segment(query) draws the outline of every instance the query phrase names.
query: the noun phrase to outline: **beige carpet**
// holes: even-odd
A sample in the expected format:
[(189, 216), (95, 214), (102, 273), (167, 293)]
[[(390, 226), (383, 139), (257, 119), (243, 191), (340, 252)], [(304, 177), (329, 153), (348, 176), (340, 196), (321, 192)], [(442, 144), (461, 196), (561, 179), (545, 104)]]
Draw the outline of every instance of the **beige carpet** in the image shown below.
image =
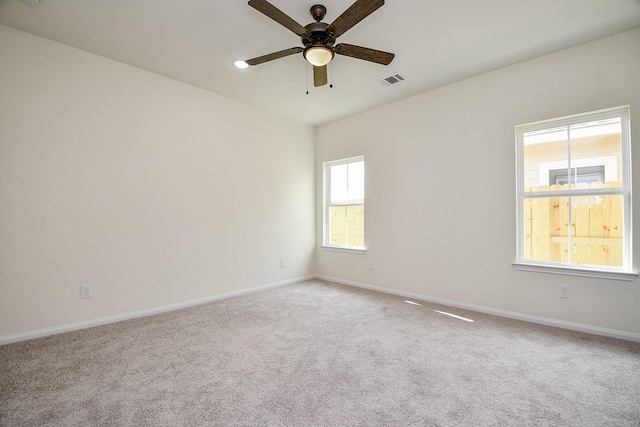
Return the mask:
[[(640, 426), (640, 344), (588, 335), (429, 304), (413, 305), (401, 298), (319, 281), (311, 281), (173, 312), (0, 347), (0, 426), (402, 426)], [(435, 309), (473, 319), (473, 323), (439, 313)]]

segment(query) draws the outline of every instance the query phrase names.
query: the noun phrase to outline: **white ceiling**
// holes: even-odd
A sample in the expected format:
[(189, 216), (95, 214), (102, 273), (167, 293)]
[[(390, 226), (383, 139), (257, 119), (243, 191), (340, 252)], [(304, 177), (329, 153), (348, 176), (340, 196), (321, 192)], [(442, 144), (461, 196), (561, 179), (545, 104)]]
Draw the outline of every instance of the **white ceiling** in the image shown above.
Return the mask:
[[(41, 0), (35, 8), (20, 0), (0, 0), (0, 24), (15, 28), (109, 58), (260, 107), (301, 122), (316, 125), (426, 91), (450, 83), (548, 53), (640, 26), (640, 0), (388, 0), (385, 5), (340, 37), (338, 41), (395, 53), (394, 62), (386, 66), (337, 55), (329, 66), (329, 79), (333, 86), (313, 87), (310, 67), (300, 54), (241, 70), (234, 67), (233, 62), (301, 45), (299, 37), (247, 5), (247, 0)], [(269, 0), (303, 26), (313, 21), (308, 11), (315, 0)], [(328, 10), (324, 22), (331, 23), (355, 0), (321, 0)], [(383, 86), (376, 80), (398, 72), (407, 80), (392, 86)]]

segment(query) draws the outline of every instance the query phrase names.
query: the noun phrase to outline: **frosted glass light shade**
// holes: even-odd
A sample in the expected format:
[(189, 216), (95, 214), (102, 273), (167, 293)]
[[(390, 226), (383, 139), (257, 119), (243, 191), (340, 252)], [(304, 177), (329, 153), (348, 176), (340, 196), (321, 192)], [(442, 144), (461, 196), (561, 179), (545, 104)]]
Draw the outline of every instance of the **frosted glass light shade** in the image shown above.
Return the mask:
[(329, 63), (333, 58), (334, 54), (332, 50), (324, 46), (314, 46), (307, 48), (304, 52), (304, 56), (306, 60), (310, 63), (315, 66), (323, 66)]

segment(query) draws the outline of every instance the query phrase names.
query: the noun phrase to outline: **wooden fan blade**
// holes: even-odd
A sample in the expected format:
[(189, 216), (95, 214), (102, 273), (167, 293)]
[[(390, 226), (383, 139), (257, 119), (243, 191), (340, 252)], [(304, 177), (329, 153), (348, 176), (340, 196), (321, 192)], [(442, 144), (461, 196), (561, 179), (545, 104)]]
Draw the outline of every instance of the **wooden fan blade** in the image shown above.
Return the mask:
[(326, 65), (324, 66), (314, 66), (313, 68), (314, 82), (314, 87), (318, 87), (321, 86), (326, 85), (328, 81), (327, 76), (327, 67)]
[(302, 26), (290, 17), (267, 1), (265, 0), (250, 0), (247, 4), (272, 19), (301, 37), (305, 36), (309, 33), (306, 28)]
[(247, 64), (252, 66), (255, 65), (262, 64), (262, 63), (277, 59), (291, 55), (302, 52), (304, 49), (301, 47), (294, 47), (289, 49), (288, 49), (277, 52), (272, 53), (258, 57), (250, 59), (245, 61)]
[(348, 9), (328, 26), (326, 29), (336, 37), (338, 37), (365, 18), (384, 4), (384, 0), (358, 0), (351, 5)]
[(384, 65), (388, 65), (395, 58), (395, 54), (372, 49), (348, 44), (341, 43), (341, 44), (336, 45), (334, 49), (335, 53), (367, 61), (378, 63)]

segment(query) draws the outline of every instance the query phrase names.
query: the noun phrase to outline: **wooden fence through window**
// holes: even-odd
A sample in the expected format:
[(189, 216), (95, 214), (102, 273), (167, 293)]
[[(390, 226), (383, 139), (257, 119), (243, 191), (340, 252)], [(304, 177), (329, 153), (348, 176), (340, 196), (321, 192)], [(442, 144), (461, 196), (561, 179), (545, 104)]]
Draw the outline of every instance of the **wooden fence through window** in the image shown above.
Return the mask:
[(334, 245), (357, 247), (364, 247), (364, 205), (353, 205), (349, 206), (334, 206), (330, 208), (330, 243)]
[[(571, 251), (571, 263), (610, 266), (622, 266), (623, 258), (623, 197), (619, 195), (594, 195), (586, 196), (525, 198), (524, 207), (525, 211), (524, 222), (526, 230), (525, 251), (525, 259), (569, 263), (569, 251)], [(622, 186), (619, 182), (596, 182), (589, 184), (576, 184), (575, 189), (613, 188)], [(526, 192), (537, 191), (554, 191), (569, 190), (569, 185), (552, 185), (532, 188), (528, 188)]]

